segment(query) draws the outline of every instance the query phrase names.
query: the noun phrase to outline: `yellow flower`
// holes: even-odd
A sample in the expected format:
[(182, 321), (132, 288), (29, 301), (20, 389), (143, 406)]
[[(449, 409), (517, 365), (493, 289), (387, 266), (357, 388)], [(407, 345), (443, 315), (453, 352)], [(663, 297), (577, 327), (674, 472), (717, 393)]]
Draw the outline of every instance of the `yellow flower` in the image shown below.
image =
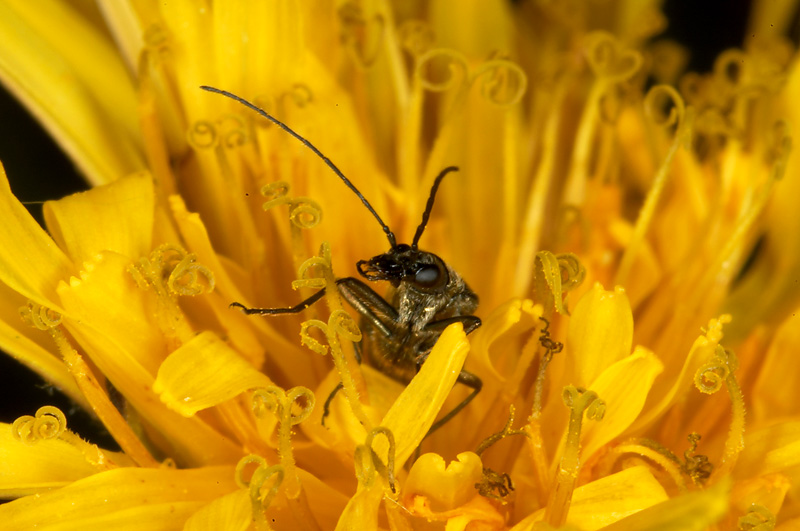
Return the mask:
[[(100, 419), (121, 450), (109, 451), (81, 439), (58, 409), (47, 406), (0, 427), (0, 496), (14, 500), (0, 507), (4, 529), (610, 529), (794, 529), (799, 524), (800, 413), (795, 390), (799, 371), (800, 218), (795, 213), (800, 165), (789, 140), (800, 122), (800, 59), (784, 38), (791, 2), (755, 1), (746, 49), (723, 52), (708, 75), (685, 73), (679, 47), (650, 39), (665, 24), (656, 2), (268, 2), (102, 2), (98, 11), (81, 3), (11, 0), (0, 4), (0, 79), (37, 115), (95, 188), (44, 205), (45, 233), (0, 179), (0, 346)], [(467, 336), (463, 318), (437, 330), (438, 340), (409, 383), (356, 359), (362, 341), (364, 358), (382, 360), (376, 325), (357, 318), (378, 306), (361, 292), (349, 292), (361, 311), (342, 304), (336, 279), (357, 274), (355, 264), (390, 247), (374, 216), (312, 150), (236, 101), (200, 89), (201, 84), (225, 89), (257, 104), (303, 135), (340, 167), (402, 243), (413, 241), (435, 179), (449, 165), (461, 168), (443, 181), (419, 247), (436, 253), (479, 294), (481, 327)], [(249, 316), (228, 306), (290, 307), (325, 288), (324, 300), (295, 315)], [(435, 422), (468, 400), (464, 362), (483, 388), (458, 414), (426, 438)], [(410, 312), (420, 321), (435, 297)]]

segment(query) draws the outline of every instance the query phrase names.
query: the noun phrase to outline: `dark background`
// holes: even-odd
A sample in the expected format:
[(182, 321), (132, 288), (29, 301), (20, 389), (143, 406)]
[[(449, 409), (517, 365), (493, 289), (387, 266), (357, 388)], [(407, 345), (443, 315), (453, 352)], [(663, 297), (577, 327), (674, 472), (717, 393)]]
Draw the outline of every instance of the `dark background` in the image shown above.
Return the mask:
[[(14, 191), (18, 197), (41, 222), (41, 201), (55, 199), (86, 188), (86, 184), (71, 163), (47, 134), (0, 85), (0, 159), (4, 165)], [(665, 3), (665, 12), (670, 25), (667, 31), (657, 38), (668, 37), (685, 45), (692, 51), (689, 69), (702, 72), (709, 70), (717, 54), (726, 48), (742, 46), (750, 0), (672, 0)], [(55, 405), (68, 415), (70, 429), (106, 448), (116, 448), (115, 443), (88, 414), (73, 407), (70, 401), (45, 384), (39, 377), (8, 356), (0, 355), (0, 422), (11, 422), (21, 415), (34, 413), (36, 409), (44, 405)], [(797, 24), (795, 22), (793, 38), (797, 42)]]

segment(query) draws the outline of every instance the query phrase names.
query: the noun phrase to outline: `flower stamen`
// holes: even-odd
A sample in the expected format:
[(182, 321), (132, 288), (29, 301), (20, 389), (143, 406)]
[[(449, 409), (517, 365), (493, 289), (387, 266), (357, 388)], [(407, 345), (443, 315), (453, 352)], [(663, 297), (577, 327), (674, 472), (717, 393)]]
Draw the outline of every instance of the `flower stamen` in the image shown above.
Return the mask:
[(152, 287), (158, 297), (159, 309), (157, 316), (160, 327), (167, 336), (175, 338), (179, 344), (187, 342), (194, 334), (177, 303), (177, 296), (194, 296), (214, 291), (214, 275), (208, 268), (196, 262), (196, 256), (192, 253), (188, 253), (179, 246), (171, 244), (162, 244), (153, 251), (148, 258), (141, 257), (138, 261), (126, 268), (139, 287), (144, 290)]
[(539, 317), (545, 324), (540, 333), (539, 341), (545, 351), (540, 361), (534, 386), (534, 396), (531, 414), (528, 419), (528, 424), (522, 429), (527, 433), (528, 442), (535, 468), (535, 478), (539, 487), (538, 492), (543, 495), (547, 491), (548, 475), (547, 457), (544, 445), (541, 422), (543, 407), (543, 399), (546, 371), (552, 359), (554, 354), (561, 352), (564, 344), (551, 340), (549, 330), (550, 322), (543, 317)]
[(552, 316), (553, 307), (559, 314), (570, 315), (564, 304), (564, 294), (578, 287), (585, 280), (586, 270), (574, 254), (568, 253), (557, 255), (549, 251), (544, 250), (536, 253), (535, 262), (534, 285), (534, 297), (538, 303), (542, 304), (546, 316)]
[[(293, 282), (292, 286), (296, 289), (301, 287), (326, 288), (325, 298), (332, 313), (327, 323), (314, 319), (302, 323), (300, 332), (302, 344), (321, 355), (328, 354), (328, 348), (309, 335), (309, 329), (317, 328), (325, 335), (331, 350), (334, 364), (342, 382), (344, 394), (355, 416), (368, 432), (372, 425), (363, 410), (359, 396), (368, 404), (366, 384), (358, 367), (352, 343), (361, 341), (361, 332), (354, 320), (343, 310), (331, 264), (330, 248), (327, 243), (323, 243), (318, 256), (309, 259), (301, 265), (298, 275), (302, 279)], [(313, 265), (321, 268), (322, 278), (303, 278)], [(346, 340), (350, 346), (345, 354), (339, 336)], [(350, 369), (356, 367), (355, 371)]]
[(569, 385), (564, 388), (562, 396), (565, 404), (570, 409), (570, 416), (564, 449), (555, 481), (545, 512), (544, 520), (554, 527), (560, 527), (565, 523), (580, 468), (580, 436), (584, 413), (588, 419), (601, 420), (605, 413), (605, 403), (596, 393), (590, 390), (585, 390)]
[[(256, 455), (249, 455), (241, 459), (236, 466), (235, 475), (235, 480), (238, 486), (249, 489), (253, 518), (257, 531), (271, 531), (272, 529), (266, 517), (266, 512), (277, 494), (284, 480), (285, 472), (282, 465), (276, 465), (268, 466), (266, 460)], [(251, 476), (248, 482), (243, 477), (245, 466), (255, 462), (258, 466)], [(275, 478), (266, 492), (262, 494), (266, 484), (273, 477)]]
[[(363, 445), (359, 445), (355, 451), (354, 463), (356, 476), (360, 484), (367, 488), (371, 488), (374, 484), (376, 476), (380, 475), (389, 487), (394, 496), (397, 492), (394, 473), (395, 463), (395, 441), (393, 433), (387, 427), (379, 426), (369, 431)], [(388, 443), (387, 460), (385, 465), (373, 447), (373, 442), (376, 436), (383, 434)]]
[(36, 411), (35, 416), (26, 415), (18, 418), (13, 422), (11, 432), (13, 438), (27, 445), (31, 446), (45, 440), (58, 439), (69, 444), (77, 449), (88, 463), (100, 470), (107, 470), (116, 468), (116, 464), (107, 460), (105, 455), (96, 445), (86, 442), (77, 435), (67, 429), (67, 419), (61, 410), (52, 406), (43, 406)]
[(298, 269), (302, 267), (301, 261), (306, 253), (301, 230), (313, 228), (322, 220), (322, 210), (318, 203), (307, 197), (288, 197), (290, 186), (286, 181), (276, 181), (261, 187), (261, 194), (267, 199), (262, 208), (267, 211), (282, 205), (289, 205), (289, 218), (291, 222), (291, 235), (292, 255), (294, 267)]
[(27, 306), (20, 308), (20, 312), (24, 321), (38, 328), (49, 332), (61, 354), (65, 365), (92, 409), (124, 452), (141, 467), (158, 467), (159, 463), (155, 460), (114, 404), (95, 376), (92, 369), (72, 346), (60, 328), (61, 314), (30, 301)]
[(742, 531), (771, 531), (775, 528), (776, 522), (776, 517), (771, 511), (762, 505), (753, 503), (748, 510), (747, 514), (739, 518), (738, 523), (738, 528)]
[[(678, 126), (671, 145), (654, 178), (651, 186), (637, 219), (632, 236), (626, 247), (625, 252), (619, 266), (614, 283), (618, 285), (625, 285), (638, 253), (639, 249), (644, 243), (646, 234), (654, 218), (658, 204), (667, 181), (670, 168), (680, 146), (689, 146), (694, 120), (694, 108), (685, 106), (683, 99), (675, 89), (667, 85), (658, 85), (651, 88), (645, 97), (644, 104), (646, 113), (657, 126), (668, 127)], [(669, 110), (666, 116), (663, 111), (666, 104)]]
[(695, 453), (701, 436), (696, 433), (691, 433), (688, 437), (690, 447), (684, 453), (684, 462), (682, 465), (683, 470), (692, 480), (695, 485), (703, 485), (710, 476), (714, 467), (706, 455)]
[[(714, 477), (729, 473), (735, 464), (739, 454), (744, 447), (745, 410), (743, 394), (734, 374), (739, 362), (734, 353), (718, 344), (715, 349), (715, 354), (713, 358), (697, 370), (694, 381), (697, 388), (703, 393), (712, 394), (720, 390), (724, 382), (728, 390), (732, 407), (732, 418), (720, 465), (714, 473)], [(730, 321), (730, 316), (724, 315), (729, 319), (725, 321)]]
[(662, 468), (674, 482), (681, 493), (686, 493), (688, 489), (682, 474), (684, 466), (673, 452), (656, 442), (648, 439), (631, 439), (611, 449), (597, 468), (597, 475), (602, 477), (610, 474), (616, 463), (626, 454), (633, 454), (651, 461)]
[[(298, 497), (301, 486), (296, 470), (296, 466), (291, 441), (292, 427), (304, 421), (311, 413), (314, 407), (315, 399), (314, 394), (307, 388), (301, 386), (292, 388), (287, 392), (275, 385), (253, 391), (253, 411), (257, 418), (264, 418), (269, 411), (278, 418), (278, 450), (285, 477), (287, 498), (294, 499)], [(299, 414), (294, 414), (295, 405), (300, 406)]]
[[(483, 467), (481, 479), (475, 486), (481, 496), (507, 503), (506, 497), (514, 490), (513, 484), (510, 476), (506, 473), (499, 473), (487, 467)], [(522, 435), (530, 438), (529, 433), (525, 429), (515, 430), (511, 429), (515, 416), (515, 409), (512, 404), (509, 408), (509, 417), (506, 424), (500, 431), (489, 436), (481, 442), (475, 452), (479, 457), (489, 448), (504, 438), (515, 435)]]

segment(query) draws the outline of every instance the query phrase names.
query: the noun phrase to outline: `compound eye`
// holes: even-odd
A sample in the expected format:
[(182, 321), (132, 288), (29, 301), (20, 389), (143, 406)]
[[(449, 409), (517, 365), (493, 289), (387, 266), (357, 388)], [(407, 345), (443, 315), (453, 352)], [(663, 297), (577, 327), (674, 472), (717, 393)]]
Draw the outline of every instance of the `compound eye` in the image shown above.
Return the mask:
[(424, 265), (417, 270), (414, 277), (414, 282), (418, 287), (425, 288), (435, 288), (441, 283), (443, 276), (442, 271), (439, 266), (434, 264), (435, 265)]

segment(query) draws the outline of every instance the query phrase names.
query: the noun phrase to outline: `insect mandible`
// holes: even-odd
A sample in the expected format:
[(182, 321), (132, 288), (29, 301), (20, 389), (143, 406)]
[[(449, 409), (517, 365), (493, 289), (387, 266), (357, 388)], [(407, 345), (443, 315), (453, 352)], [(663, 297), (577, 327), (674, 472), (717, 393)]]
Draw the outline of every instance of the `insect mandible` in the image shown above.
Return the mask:
[[(461, 276), (436, 255), (419, 249), (418, 244), (429, 219), (438, 187), (445, 176), (459, 168), (451, 166), (441, 171), (434, 181), (422, 218), (411, 244), (398, 244), (394, 234), (360, 192), (329, 158), (324, 155), (312, 144), (285, 124), (252, 103), (227, 91), (207, 86), (200, 86), (204, 90), (223, 95), (240, 103), (267, 119), (301, 142), (318, 156), (359, 198), (380, 224), (390, 243), (389, 250), (370, 259), (358, 261), (356, 265), (359, 274), (369, 281), (387, 281), (395, 288), (391, 300), (387, 301), (360, 279), (353, 277), (338, 278), (336, 282), (339, 293), (360, 314), (363, 336), (361, 348), (375, 368), (401, 383), (408, 383), (419, 370), (439, 337), (448, 325), (458, 322), (462, 323), (465, 333), (469, 334), (481, 325), (481, 320), (472, 314), (478, 306), (478, 297), (468, 286)], [(473, 390), (464, 400), (430, 427), (428, 436), (446, 423), (464, 408), (481, 390), (482, 382), (478, 376), (462, 369), (456, 381)], [(249, 308), (237, 302), (230, 304), (249, 315), (275, 315), (301, 312), (322, 298), (326, 292), (324, 288), (295, 306), (286, 308)], [(326, 413), (333, 396), (341, 387), (341, 382), (325, 403)]]

